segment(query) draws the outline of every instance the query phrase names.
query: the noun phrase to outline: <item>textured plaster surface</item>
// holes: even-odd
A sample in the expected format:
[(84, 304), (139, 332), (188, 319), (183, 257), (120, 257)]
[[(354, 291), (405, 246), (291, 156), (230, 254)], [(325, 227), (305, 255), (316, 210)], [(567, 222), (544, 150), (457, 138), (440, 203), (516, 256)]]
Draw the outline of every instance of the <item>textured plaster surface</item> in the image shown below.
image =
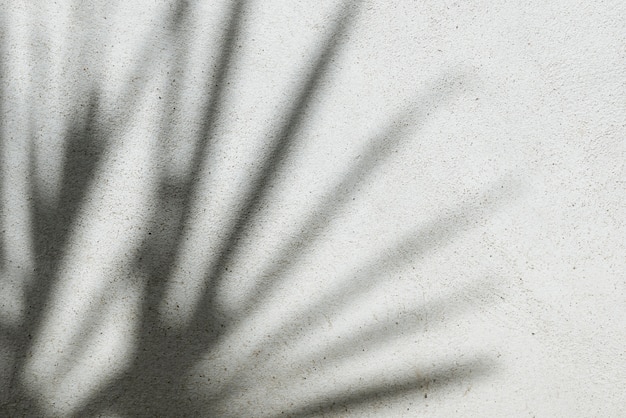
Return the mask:
[(622, 1), (320, 1), (203, 2), (199, 1), (0, 1), (0, 416), (252, 416), (456, 416), (625, 417), (626, 351), (626, 3)]

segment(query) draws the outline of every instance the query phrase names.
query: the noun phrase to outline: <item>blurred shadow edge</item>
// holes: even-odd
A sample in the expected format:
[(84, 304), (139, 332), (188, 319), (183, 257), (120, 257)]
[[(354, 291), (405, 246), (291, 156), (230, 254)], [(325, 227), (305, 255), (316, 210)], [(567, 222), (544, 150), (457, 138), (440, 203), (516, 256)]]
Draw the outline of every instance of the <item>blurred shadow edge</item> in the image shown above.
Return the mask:
[(451, 386), (458, 386), (470, 380), (474, 382), (492, 373), (497, 369), (497, 365), (493, 360), (485, 358), (477, 358), (465, 363), (457, 363), (440, 365), (435, 370), (414, 377), (387, 383), (377, 383), (369, 387), (362, 388), (355, 391), (345, 391), (334, 396), (311, 402), (302, 408), (282, 413), (276, 416), (288, 416), (294, 418), (301, 418), (319, 416), (327, 414), (350, 413), (356, 413), (366, 408), (379, 408), (383, 413), (390, 403), (399, 401), (401, 397), (414, 399), (416, 401), (426, 401), (429, 394)]

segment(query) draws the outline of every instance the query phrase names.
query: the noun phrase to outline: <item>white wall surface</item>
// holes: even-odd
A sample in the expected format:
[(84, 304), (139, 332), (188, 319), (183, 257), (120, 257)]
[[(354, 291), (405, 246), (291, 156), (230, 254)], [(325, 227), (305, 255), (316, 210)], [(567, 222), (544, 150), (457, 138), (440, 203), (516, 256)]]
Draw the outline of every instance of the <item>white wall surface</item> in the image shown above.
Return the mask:
[(211, 417), (340, 416), (411, 417), (415, 416), (626, 417), (626, 222), (626, 3), (622, 1), (325, 1), (1, 1), (0, 23), (0, 416), (204, 416)]

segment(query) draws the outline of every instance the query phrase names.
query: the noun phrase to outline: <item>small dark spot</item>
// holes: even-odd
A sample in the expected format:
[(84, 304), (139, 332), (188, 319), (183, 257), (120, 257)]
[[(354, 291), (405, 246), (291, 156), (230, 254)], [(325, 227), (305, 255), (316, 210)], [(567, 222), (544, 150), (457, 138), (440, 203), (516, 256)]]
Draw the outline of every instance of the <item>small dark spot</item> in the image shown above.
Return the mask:
[(427, 398), (427, 393), (425, 393), (424, 396), (424, 398)]

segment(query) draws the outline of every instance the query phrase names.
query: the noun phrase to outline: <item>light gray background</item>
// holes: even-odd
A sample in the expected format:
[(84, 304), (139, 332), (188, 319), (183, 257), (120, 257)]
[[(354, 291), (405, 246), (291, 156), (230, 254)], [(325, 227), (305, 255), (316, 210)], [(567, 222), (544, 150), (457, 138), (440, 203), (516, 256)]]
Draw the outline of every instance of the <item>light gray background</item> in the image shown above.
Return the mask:
[(626, 101), (626, 4), (622, 1), (320, 1), (203, 2), (199, 1), (5, 1), (0, 1), (0, 228), (0, 412), (7, 416), (441, 416), (617, 417), (626, 415), (625, 165)]

